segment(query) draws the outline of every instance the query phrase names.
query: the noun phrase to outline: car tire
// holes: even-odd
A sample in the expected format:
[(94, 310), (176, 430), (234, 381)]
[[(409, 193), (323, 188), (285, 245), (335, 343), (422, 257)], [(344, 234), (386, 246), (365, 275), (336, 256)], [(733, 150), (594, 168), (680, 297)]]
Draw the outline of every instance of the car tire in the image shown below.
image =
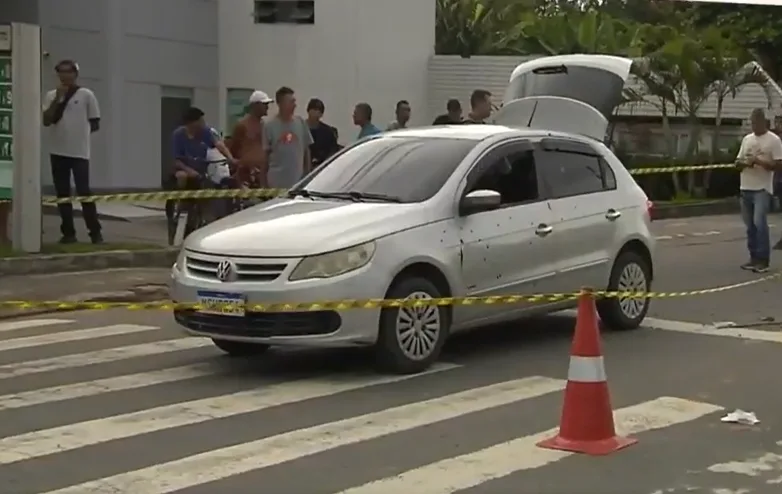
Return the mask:
[(231, 356), (239, 357), (254, 356), (264, 354), (270, 347), (270, 345), (255, 343), (242, 342), (229, 340), (217, 339), (213, 338), (212, 341), (219, 349)]
[[(598, 300), (596, 305), (599, 316), (607, 329), (614, 330), (630, 330), (638, 328), (647, 314), (650, 303), (650, 298), (624, 299), (613, 297)], [(613, 266), (607, 289), (609, 291), (651, 291), (651, 267), (646, 259), (636, 252), (628, 251), (620, 254)]]
[[(450, 307), (431, 306), (419, 308), (386, 308), (381, 311), (379, 323), (379, 333), (375, 347), (377, 363), (382, 370), (398, 374), (415, 374), (428, 369), (438, 358), (449, 334), (451, 318)], [(418, 277), (405, 277), (394, 282), (388, 292), (387, 299), (435, 299), (443, 296), (435, 284), (424, 278)]]

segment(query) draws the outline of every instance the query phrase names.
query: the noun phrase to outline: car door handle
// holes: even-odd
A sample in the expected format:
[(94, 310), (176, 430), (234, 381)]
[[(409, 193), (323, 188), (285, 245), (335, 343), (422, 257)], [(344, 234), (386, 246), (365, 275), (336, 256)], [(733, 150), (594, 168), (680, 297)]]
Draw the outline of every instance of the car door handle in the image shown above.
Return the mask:
[(545, 224), (539, 224), (535, 232), (537, 236), (544, 237), (548, 235), (553, 232), (553, 227), (550, 226)]
[(606, 213), (605, 216), (607, 220), (613, 221), (617, 219), (621, 216), (621, 212), (617, 211), (613, 209), (609, 209)]

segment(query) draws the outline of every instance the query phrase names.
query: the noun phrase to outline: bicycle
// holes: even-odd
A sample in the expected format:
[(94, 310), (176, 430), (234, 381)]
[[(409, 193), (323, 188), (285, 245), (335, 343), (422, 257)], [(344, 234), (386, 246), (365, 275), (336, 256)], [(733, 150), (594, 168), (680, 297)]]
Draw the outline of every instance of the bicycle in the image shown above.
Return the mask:
[[(168, 242), (170, 246), (179, 246), (189, 234), (215, 220), (231, 214), (233, 207), (222, 207), (223, 211), (216, 213), (208, 206), (213, 206), (215, 199), (211, 198), (205, 199), (191, 198), (175, 200), (172, 213), (168, 214), (167, 206), (168, 231)], [(205, 176), (201, 176), (198, 180), (198, 184), (195, 190), (218, 190), (231, 187), (224, 184), (217, 184)], [(213, 165), (218, 166), (226, 165), (229, 161), (223, 159), (202, 162), (208, 167)], [(217, 199), (218, 202), (225, 199)], [(233, 202), (233, 198), (228, 200)]]

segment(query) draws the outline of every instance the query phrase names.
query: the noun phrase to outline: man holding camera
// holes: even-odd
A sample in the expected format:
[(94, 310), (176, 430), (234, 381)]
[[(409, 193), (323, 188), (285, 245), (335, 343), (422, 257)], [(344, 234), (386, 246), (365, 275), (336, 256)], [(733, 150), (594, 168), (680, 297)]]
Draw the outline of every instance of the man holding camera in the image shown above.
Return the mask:
[(752, 131), (743, 138), (735, 164), (740, 171), (740, 194), (742, 218), (747, 230), (747, 242), (750, 258), (741, 268), (759, 273), (768, 272), (771, 248), (768, 221), (768, 214), (771, 207), (773, 190), (774, 170), (782, 168), (782, 140), (774, 133), (769, 131), (764, 111), (760, 109), (754, 109), (750, 118)]

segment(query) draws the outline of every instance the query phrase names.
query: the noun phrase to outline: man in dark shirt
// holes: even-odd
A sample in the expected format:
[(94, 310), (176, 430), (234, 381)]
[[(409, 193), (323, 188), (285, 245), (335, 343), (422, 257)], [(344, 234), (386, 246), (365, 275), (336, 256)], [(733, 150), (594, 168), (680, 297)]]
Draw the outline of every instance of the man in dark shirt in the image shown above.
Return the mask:
[(461, 105), (458, 99), (449, 99), (446, 106), (447, 113), (438, 116), (434, 121), (432, 125), (450, 125), (463, 123), (462, 116), (462, 110)]
[(326, 160), (340, 149), (338, 142), (338, 130), (322, 121), (322, 118), (325, 112), (325, 106), (321, 99), (314, 98), (309, 101), (307, 108), (307, 120), (313, 140), (313, 142), (310, 146), (313, 168)]
[(471, 95), (470, 99), (471, 111), (468, 115), (468, 118), (463, 122), (466, 124), (485, 124), (487, 119), (491, 116), (492, 108), (491, 99), (492, 95), (489, 91), (481, 89), (476, 89)]

